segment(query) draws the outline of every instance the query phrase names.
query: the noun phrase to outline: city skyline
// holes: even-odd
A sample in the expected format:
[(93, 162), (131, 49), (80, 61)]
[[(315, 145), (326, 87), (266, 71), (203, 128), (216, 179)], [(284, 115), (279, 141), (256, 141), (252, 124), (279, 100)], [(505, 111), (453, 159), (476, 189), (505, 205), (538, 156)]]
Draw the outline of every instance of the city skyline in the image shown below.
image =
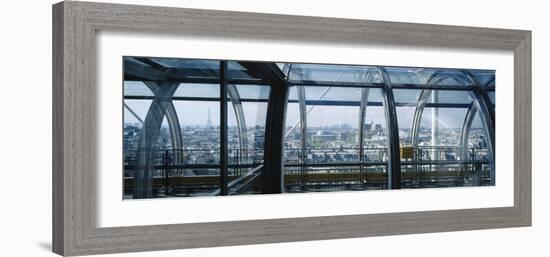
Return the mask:
[[(180, 122), (181, 126), (199, 126), (207, 124), (208, 118), (208, 109), (211, 110), (211, 118), (212, 126), (219, 126), (220, 119), (219, 112), (220, 107), (218, 102), (184, 101), (174, 101)], [(327, 106), (315, 106), (312, 111), (308, 114), (308, 124), (312, 126), (319, 127), (327, 124), (348, 124), (356, 128), (358, 127), (358, 121), (359, 107), (321, 108)], [(449, 110), (445, 113), (441, 114), (438, 123), (444, 127), (449, 128), (461, 128), (466, 111), (462, 109), (455, 110)], [(244, 113), (247, 124), (262, 125), (257, 122), (266, 120), (266, 111), (267, 105), (254, 108), (243, 108)], [(139, 116), (141, 120), (144, 120), (152, 100), (125, 100), (126, 104)], [(381, 125), (387, 128), (385, 114), (380, 107), (376, 106), (370, 107), (367, 107), (367, 115), (366, 120), (372, 120), (376, 123)], [(407, 126), (413, 123), (415, 107), (401, 107), (397, 109), (397, 117), (399, 121)], [(298, 108), (289, 104), (287, 115), (287, 122), (292, 125), (299, 120), (300, 116)], [(124, 122), (133, 123), (140, 123), (127, 108), (124, 108)], [(228, 104), (230, 111), (228, 114), (228, 125), (236, 125), (236, 119), (231, 104)], [(472, 127), (481, 128), (482, 125), (478, 117), (473, 122)], [(425, 109), (429, 110), (423, 116), (422, 124), (431, 123), (426, 117), (428, 116), (430, 107)], [(337, 118), (336, 122), (333, 118)]]
[[(492, 185), (494, 181), (494, 121), (490, 120), (494, 111), (494, 86), (486, 87), (480, 92), (464, 78), (478, 72), (490, 84), (494, 71), (473, 70), (468, 73), (451, 69), (418, 68), (414, 69), (393, 67), (386, 69), (365, 66), (278, 64), (255, 62), (222, 61), (132, 57), (125, 57), (132, 69), (125, 71), (124, 95), (124, 199), (162, 197), (294, 192), (322, 192), (333, 191)], [(163, 67), (155, 78), (139, 72), (144, 69), (150, 70)], [(386, 73), (389, 87), (383, 83), (381, 73)]]

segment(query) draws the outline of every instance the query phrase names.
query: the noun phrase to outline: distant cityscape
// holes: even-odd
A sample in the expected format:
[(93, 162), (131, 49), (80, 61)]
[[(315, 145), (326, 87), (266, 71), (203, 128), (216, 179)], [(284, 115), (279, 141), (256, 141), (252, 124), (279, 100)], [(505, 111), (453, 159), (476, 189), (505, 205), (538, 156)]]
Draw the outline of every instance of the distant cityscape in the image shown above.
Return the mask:
[[(307, 128), (306, 140), (307, 162), (357, 162), (359, 158), (358, 129), (349, 124), (344, 123), (327, 126)], [(185, 144), (182, 150), (187, 153), (184, 163), (191, 164), (217, 164), (219, 160), (220, 128), (213, 125), (209, 118), (205, 125), (181, 126), (182, 134), (182, 139)], [(243, 159), (238, 127), (234, 126), (228, 126), (229, 163), (257, 163), (263, 161), (263, 153), (265, 128), (261, 126), (247, 127), (246, 137), (248, 142), (245, 144), (248, 156)], [(366, 161), (387, 161), (388, 135), (387, 129), (380, 124), (376, 124), (372, 121), (365, 124), (364, 145)], [(296, 128), (288, 127), (284, 144), (286, 163), (300, 163), (301, 149), (301, 130)], [(141, 123), (124, 123), (124, 150), (138, 150), (139, 133), (141, 129)], [(439, 128), (439, 146), (459, 146), (461, 128)], [(487, 147), (487, 142), (482, 128), (472, 128), (468, 142), (468, 148), (477, 148), (482, 149)], [(169, 127), (163, 126), (160, 131), (160, 135), (156, 148), (160, 150), (173, 150)], [(418, 147), (432, 146), (432, 135), (430, 127), (422, 127), (419, 134)], [(411, 128), (399, 129), (401, 146), (410, 146), (411, 138)], [(454, 152), (454, 156), (448, 158), (458, 158)]]

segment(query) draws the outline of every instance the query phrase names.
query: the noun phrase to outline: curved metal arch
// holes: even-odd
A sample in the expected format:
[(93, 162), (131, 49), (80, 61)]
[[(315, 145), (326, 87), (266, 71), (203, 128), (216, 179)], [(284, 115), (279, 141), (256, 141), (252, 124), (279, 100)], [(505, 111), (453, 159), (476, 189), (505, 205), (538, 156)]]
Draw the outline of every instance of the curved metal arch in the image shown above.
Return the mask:
[[(177, 89), (181, 84), (177, 83), (178, 84), (175, 88), (173, 93), (169, 97), (169, 99), (164, 97), (160, 99), (165, 107), (164, 111), (166, 116), (169, 127), (171, 138), (172, 144), (174, 149), (183, 149), (183, 143), (181, 129), (178, 116), (175, 107), (172, 103), (171, 98)], [(145, 84), (153, 93), (156, 97), (156, 92), (158, 92), (160, 85), (156, 82), (144, 82)]]
[[(357, 136), (359, 152), (359, 158), (360, 164), (364, 162), (364, 133), (366, 117), (366, 111), (368, 106), (369, 88), (365, 87), (361, 89), (361, 94), (359, 111), (358, 128), (358, 136)], [(357, 75), (362, 77), (358, 78), (357, 77), (357, 81), (362, 81), (367, 83), (372, 81), (374, 78), (374, 72), (379, 70), (369, 69), (363, 74)]]
[(386, 119), (388, 127), (389, 141), (389, 160), (387, 171), (387, 189), (401, 189), (401, 166), (400, 151), (399, 132), (395, 102), (395, 101), (389, 76), (385, 68), (379, 67), (379, 71), (382, 77), (384, 84), (383, 88), (384, 96), (384, 102)]
[[(424, 109), (433, 90), (431, 89), (423, 89), (417, 101), (417, 106), (415, 110), (415, 113), (413, 117), (413, 121), (411, 133), (412, 146), (416, 147), (418, 143), (418, 136), (420, 129), (420, 124)], [(431, 75), (427, 82), (428, 85), (436, 85), (445, 79), (450, 78), (460, 83), (461, 81), (455, 76), (450, 75), (443, 72), (438, 71)]]
[[(306, 183), (305, 178), (306, 173), (306, 169), (307, 153), (306, 154), (307, 146), (307, 115), (309, 112), (306, 105), (306, 97), (305, 88), (302, 86), (297, 86), (297, 93), (299, 109), (299, 114), (300, 118), (299, 123), (301, 136), (300, 139), (300, 183), (301, 187), (304, 187)], [(304, 80), (310, 79), (303, 69), (299, 68), (293, 71), (298, 74), (299, 79)], [(292, 64), (288, 65), (289, 75), (292, 68)], [(289, 134), (292, 131), (288, 131)]]
[(467, 156), (467, 150), (469, 136), (471, 128), (471, 126), (474, 120), (477, 113), (477, 109), (474, 103), (472, 103), (468, 109), (464, 120), (461, 132), (460, 141), (460, 145), (462, 146), (463, 150), (461, 155), (461, 160), (466, 160)]
[[(171, 99), (180, 83), (164, 82), (148, 82), (146, 83), (154, 94), (154, 98), (150, 106), (141, 130), (138, 143), (138, 150), (136, 158), (137, 164), (134, 173), (134, 178), (133, 197), (137, 199), (140, 198), (149, 198), (153, 196), (153, 185), (152, 177), (154, 154), (162, 123), (164, 117), (167, 113), (168, 105), (173, 107)], [(179, 129), (179, 123), (173, 125), (173, 122), (177, 122), (177, 115), (171, 119), (173, 128)], [(181, 133), (178, 134), (181, 138)]]
[(496, 80), (495, 76), (491, 76), (493, 77), (484, 85), (487, 86), (495, 86), (495, 82)]
[(495, 121), (494, 108), (488, 95), (484, 88), (482, 86), (477, 78), (467, 70), (460, 70), (470, 81), (474, 86), (473, 92), (469, 92), (474, 100), (474, 104), (476, 108), (479, 112), (482, 123), (489, 141), (488, 146), (489, 153), (491, 166), (490, 171), (491, 185), (495, 185)]
[(236, 119), (237, 125), (239, 142), (239, 146), (241, 150), (239, 154), (239, 161), (241, 164), (245, 161), (248, 161), (249, 156), (248, 149), (248, 140), (246, 124), (243, 108), (240, 98), (239, 92), (234, 84), (227, 84), (227, 93), (229, 97), (232, 104)]
[[(435, 85), (444, 79), (451, 78), (459, 82), (466, 82), (472, 86), (473, 90), (470, 94), (473, 100), (473, 103), (475, 110), (480, 112), (486, 134), (488, 135), (489, 141), (488, 145), (491, 164), (491, 184), (494, 184), (494, 177), (495, 173), (494, 158), (494, 109), (492, 105), (487, 94), (476, 77), (466, 70), (460, 70), (462, 76), (447, 74), (443, 72), (437, 72), (432, 75), (428, 81), (428, 84)], [(422, 92), (418, 102), (413, 121), (413, 127), (411, 134), (413, 146), (416, 146), (418, 142), (418, 136), (422, 114), (428, 98), (431, 93), (432, 89), (425, 89)], [(467, 136), (469, 134), (471, 123), (466, 120), (463, 126), (461, 136), (463, 135), (465, 138), (461, 137), (461, 143), (464, 147), (463, 140), (467, 141)], [(471, 115), (469, 118), (473, 119), (476, 115)]]

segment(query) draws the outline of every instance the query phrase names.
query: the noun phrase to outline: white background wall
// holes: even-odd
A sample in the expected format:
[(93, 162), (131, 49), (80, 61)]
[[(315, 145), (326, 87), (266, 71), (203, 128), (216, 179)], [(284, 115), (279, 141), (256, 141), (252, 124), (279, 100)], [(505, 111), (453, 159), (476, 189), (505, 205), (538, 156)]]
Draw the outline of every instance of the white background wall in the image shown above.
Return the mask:
[[(505, 28), (533, 30), (533, 228), (519, 228), (350, 239), (170, 251), (127, 254), (122, 256), (238, 256), (242, 257), (277, 256), (383, 256), (550, 256), (547, 244), (550, 237), (550, 204), (548, 198), (550, 194), (550, 179), (548, 155), (550, 149), (549, 110), (550, 31), (548, 9), (544, 1), (478, 1), (464, 0), (451, 2), (418, 0), (353, 1), (349, 0), (327, 1), (299, 1), (295, 0), (257, 1), (234, 0), (228, 1), (201, 0), (181, 1), (156, 1), (162, 3), (175, 3), (186, 7), (197, 8), (336, 17)], [(0, 179), (0, 256), (55, 256), (50, 252), (51, 242), (51, 4), (56, 1), (27, 1), (4, 2), (0, 12)], [(137, 3), (146, 1), (132, 0)]]

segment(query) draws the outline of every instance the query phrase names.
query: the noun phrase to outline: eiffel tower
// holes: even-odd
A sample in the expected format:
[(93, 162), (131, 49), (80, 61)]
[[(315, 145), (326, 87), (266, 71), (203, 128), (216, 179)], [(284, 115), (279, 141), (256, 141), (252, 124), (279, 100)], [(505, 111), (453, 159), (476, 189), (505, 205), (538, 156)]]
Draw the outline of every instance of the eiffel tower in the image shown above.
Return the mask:
[(211, 117), (211, 111), (209, 107), (208, 110), (208, 118), (206, 126), (209, 128), (213, 127), (212, 126)]

